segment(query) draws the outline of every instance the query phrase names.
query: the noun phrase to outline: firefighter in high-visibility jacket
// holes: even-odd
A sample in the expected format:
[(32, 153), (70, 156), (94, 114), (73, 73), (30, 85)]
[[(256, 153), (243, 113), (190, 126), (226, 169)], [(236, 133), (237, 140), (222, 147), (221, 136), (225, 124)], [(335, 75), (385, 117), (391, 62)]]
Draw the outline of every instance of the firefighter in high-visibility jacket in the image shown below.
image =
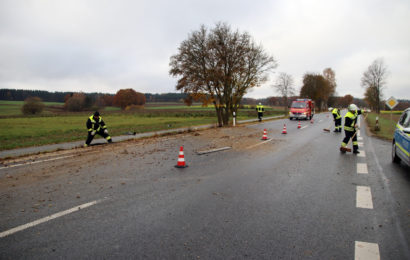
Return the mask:
[(333, 108), (332, 111), (331, 111), (334, 118), (335, 125), (335, 129), (334, 132), (341, 132), (342, 128), (341, 124), (342, 122), (342, 118), (340, 114), (340, 110), (337, 108)]
[(350, 104), (348, 107), (348, 111), (345, 116), (344, 131), (345, 129), (345, 137), (342, 142), (341, 146), (340, 151), (344, 153), (346, 151), (342, 149), (342, 148), (346, 147), (348, 142), (349, 142), (350, 138), (352, 138), (353, 148), (353, 153), (357, 154), (360, 153), (356, 134), (355, 136), (357, 125), (357, 121), (358, 115), (361, 115), (362, 113), (355, 104)]
[(256, 106), (256, 112), (257, 110), (259, 122), (263, 121), (262, 120), (264, 109), (264, 107), (260, 102), (259, 105)]
[(84, 146), (85, 147), (89, 146), (95, 135), (98, 134), (105, 138), (110, 144), (113, 141), (108, 133), (107, 127), (101, 117), (98, 111), (96, 111), (93, 115), (89, 117), (86, 123), (86, 126), (88, 130), (88, 136)]

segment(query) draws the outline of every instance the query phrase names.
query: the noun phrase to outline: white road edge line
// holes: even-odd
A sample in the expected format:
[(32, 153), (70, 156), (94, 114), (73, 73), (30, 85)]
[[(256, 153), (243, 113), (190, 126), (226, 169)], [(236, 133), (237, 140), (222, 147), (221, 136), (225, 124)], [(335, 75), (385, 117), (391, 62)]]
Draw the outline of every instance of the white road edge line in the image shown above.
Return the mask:
[(368, 174), (368, 170), (367, 165), (366, 163), (357, 163), (357, 174)]
[(56, 160), (61, 159), (72, 157), (76, 156), (74, 155), (68, 155), (70, 156), (65, 156), (54, 158), (43, 160), (31, 162), (18, 164), (8, 166), (4, 167), (0, 167), (0, 170), (10, 168), (21, 166), (34, 164), (44, 162)]
[(371, 192), (371, 188), (367, 186), (356, 186), (356, 207), (359, 208), (373, 209), (372, 197)]
[(299, 129), (303, 129), (309, 126), (307, 125), (304, 126)]
[(355, 260), (360, 260), (375, 259), (380, 260), (379, 246), (375, 243), (370, 243), (358, 241), (355, 241)]
[(254, 145), (252, 145), (246, 148), (247, 149), (248, 149), (261, 145), (271, 141), (273, 141), (272, 137), (271, 139), (268, 140), (260, 143), (258, 143)]
[(26, 229), (46, 222), (63, 216), (86, 208), (94, 205), (104, 200), (97, 200), (91, 202), (80, 205), (64, 211), (45, 217), (29, 223), (16, 227), (6, 231), (0, 233), (0, 238), (2, 238), (15, 233)]

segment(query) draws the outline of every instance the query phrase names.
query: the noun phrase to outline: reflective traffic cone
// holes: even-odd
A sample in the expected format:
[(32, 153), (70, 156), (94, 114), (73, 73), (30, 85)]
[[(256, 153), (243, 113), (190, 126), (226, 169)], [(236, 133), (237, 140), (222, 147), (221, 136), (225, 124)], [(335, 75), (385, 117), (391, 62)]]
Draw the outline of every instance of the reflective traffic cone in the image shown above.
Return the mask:
[(299, 120), (297, 128), (300, 129), (301, 128), (301, 124)]
[(287, 134), (286, 125), (285, 123), (283, 129), (282, 134)]
[(177, 165), (174, 166), (177, 168), (184, 168), (189, 166), (185, 164), (184, 154), (183, 150), (183, 146), (181, 146), (180, 149), (178, 159)]
[(266, 129), (264, 129), (263, 136), (261, 140), (268, 140), (267, 133)]

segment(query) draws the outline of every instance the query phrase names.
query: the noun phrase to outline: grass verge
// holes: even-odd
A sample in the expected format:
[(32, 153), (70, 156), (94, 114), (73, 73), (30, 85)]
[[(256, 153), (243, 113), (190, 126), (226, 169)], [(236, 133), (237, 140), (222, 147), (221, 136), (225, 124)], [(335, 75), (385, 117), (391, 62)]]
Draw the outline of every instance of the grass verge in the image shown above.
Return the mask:
[[(374, 135), (383, 139), (390, 140), (392, 140), (395, 129), (395, 125), (399, 119), (401, 113), (395, 113), (391, 115), (386, 113), (381, 113), (383, 114), (378, 115), (375, 113), (371, 112), (368, 116), (366, 120), (368, 126), (370, 130)], [(375, 130), (376, 126), (376, 117), (378, 116), (379, 118), (379, 126), (380, 130), (378, 131)]]

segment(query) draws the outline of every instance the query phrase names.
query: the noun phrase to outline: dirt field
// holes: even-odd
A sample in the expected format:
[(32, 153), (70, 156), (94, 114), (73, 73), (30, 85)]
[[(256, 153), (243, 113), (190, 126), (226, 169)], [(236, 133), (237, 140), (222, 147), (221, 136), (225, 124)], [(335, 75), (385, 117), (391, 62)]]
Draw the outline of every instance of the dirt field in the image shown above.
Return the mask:
[[(232, 151), (239, 152), (246, 152), (249, 148), (262, 142), (261, 138), (263, 133), (259, 130), (244, 126), (225, 128), (218, 128), (192, 132), (182, 134), (128, 141), (109, 145), (98, 145), (87, 148), (80, 148), (28, 156), (12, 159), (0, 160), (0, 166), (4, 167), (19, 164), (25, 164), (17, 167), (3, 168), (0, 172), (0, 189), (3, 193), (0, 197), (0, 202), (6, 198), (11, 198), (27, 187), (35, 185), (37, 190), (43, 195), (33, 197), (33, 203), (39, 201), (46, 206), (48, 200), (53, 201), (52, 196), (43, 196), (44, 194), (58, 193), (62, 190), (67, 190), (60, 195), (68, 194), (70, 189), (62, 187), (73, 185), (87, 185), (89, 192), (98, 192), (116, 185), (125, 185), (126, 181), (135, 178), (135, 171), (143, 172), (142, 176), (149, 178), (155, 175), (155, 169), (172, 168), (177, 162), (179, 146), (184, 146), (188, 164), (193, 160), (204, 161), (196, 152), (223, 147), (232, 147)], [(280, 140), (270, 140), (270, 145), (259, 145), (257, 149), (261, 152), (265, 149), (275, 149), (275, 144)], [(118, 172), (107, 171), (107, 168), (120, 170)], [(82, 196), (75, 194), (70, 196)], [(278, 133), (267, 133), (272, 135)]]

